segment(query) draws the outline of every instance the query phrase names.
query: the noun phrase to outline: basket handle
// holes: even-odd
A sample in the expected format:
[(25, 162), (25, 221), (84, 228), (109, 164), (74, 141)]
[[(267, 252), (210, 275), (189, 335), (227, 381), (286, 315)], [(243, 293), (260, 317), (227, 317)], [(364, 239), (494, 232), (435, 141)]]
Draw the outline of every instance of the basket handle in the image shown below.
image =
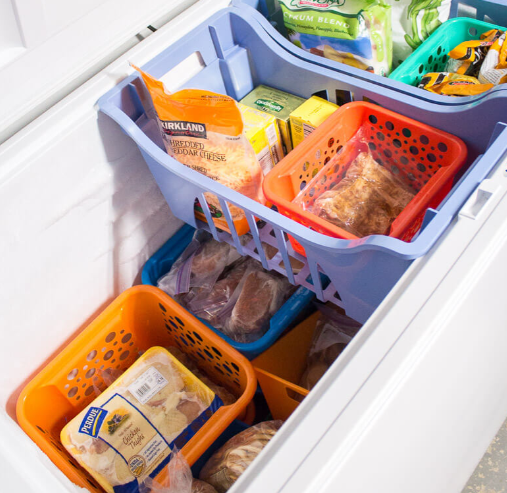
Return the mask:
[[(462, 209), (466, 209), (465, 203), (478, 187), (486, 178), (496, 164), (504, 158), (507, 153), (505, 146), (507, 139), (507, 125), (498, 122), (495, 132), (498, 136), (488, 149), (484, 155), (479, 155), (469, 169), (454, 187), (455, 193), (450, 192), (433, 218), (420, 233), (419, 237), (427, 239), (428, 250), (434, 245), (440, 236), (441, 232), (447, 227), (455, 215), (459, 213)], [(488, 165), (478, 166), (479, 161)], [(440, 222), (435, 220), (437, 216), (440, 217)]]

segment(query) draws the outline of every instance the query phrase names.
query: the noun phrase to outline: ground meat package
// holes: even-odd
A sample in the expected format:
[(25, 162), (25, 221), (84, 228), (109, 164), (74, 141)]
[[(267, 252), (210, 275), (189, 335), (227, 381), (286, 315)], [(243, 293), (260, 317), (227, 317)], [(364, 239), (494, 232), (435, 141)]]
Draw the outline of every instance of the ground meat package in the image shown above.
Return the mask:
[[(157, 286), (172, 297), (187, 293), (194, 287), (200, 290), (208, 290), (213, 287), (225, 268), (240, 258), (237, 250), (226, 243), (215, 241), (209, 233), (197, 230), (192, 241), (172, 266), (169, 272), (158, 280)], [(196, 293), (194, 291), (190, 298)]]
[[(404, 184), (387, 169), (376, 162), (372, 156), (366, 140), (360, 131), (356, 136), (349, 141), (319, 172), (298, 195), (293, 202), (303, 208), (356, 236), (361, 237), (377, 234), (387, 234), (392, 223), (414, 197), (414, 193), (407, 188)], [(346, 175), (336, 185), (320, 194), (315, 194), (312, 202), (308, 202), (308, 191), (315, 187), (321, 180), (333, 179), (332, 171), (338, 164), (346, 169)]]
[(307, 365), (300, 381), (300, 385), (308, 390), (312, 389), (341, 353), (356, 334), (361, 327), (361, 324), (341, 313), (335, 309), (326, 305), (319, 305), (321, 316), (316, 325), (309, 351), (307, 359)]
[[(234, 190), (261, 203), (265, 202), (262, 190), (263, 173), (252, 146), (243, 133), (244, 126), (240, 110), (235, 102), (231, 97), (203, 90), (193, 89), (184, 89), (171, 94), (166, 91), (162, 82), (135, 67), (140, 72), (150, 94), (157, 114), (165, 146), (168, 153), (181, 163)], [(217, 196), (206, 192), (205, 197), (217, 224), (223, 229), (228, 229)], [(230, 209), (233, 220), (246, 220), (242, 210), (231, 204)], [(207, 220), (197, 205), (198, 218)]]
[(227, 274), (223, 278), (216, 282), (210, 290), (202, 290), (188, 297), (189, 299), (186, 305), (191, 312), (198, 317), (207, 321), (215, 328), (223, 328), (223, 315), (224, 309), (232, 298), (246, 271), (255, 261), (252, 259), (241, 259), (233, 265)]
[(62, 429), (61, 442), (67, 450), (97, 481), (107, 493), (137, 493), (141, 484), (156, 477), (170, 461), (171, 452), (175, 446), (182, 447), (222, 404), (221, 399), (217, 396), (166, 350), (157, 346), (150, 349), (98, 397)]
[(204, 466), (200, 473), (200, 479), (214, 486), (218, 493), (225, 493), (237, 480), (273, 437), (283, 424), (282, 421), (266, 421), (258, 424), (249, 428), (238, 434), (225, 443), (219, 450), (215, 452)]
[(268, 330), (270, 318), (278, 311), (294, 289), (287, 279), (279, 274), (265, 271), (258, 262), (251, 262), (248, 267), (228, 303), (224, 307), (220, 314), (222, 331), (232, 339), (238, 342), (248, 343), (258, 340)]
[(250, 258), (238, 260), (210, 290), (200, 290), (193, 296), (190, 292), (189, 300), (186, 306), (194, 315), (205, 320), (237, 342), (242, 342), (246, 343), (256, 341), (265, 333), (269, 326), (269, 320), (281, 307), (295, 288), (288, 282), (286, 278), (276, 273), (265, 271), (259, 262)]

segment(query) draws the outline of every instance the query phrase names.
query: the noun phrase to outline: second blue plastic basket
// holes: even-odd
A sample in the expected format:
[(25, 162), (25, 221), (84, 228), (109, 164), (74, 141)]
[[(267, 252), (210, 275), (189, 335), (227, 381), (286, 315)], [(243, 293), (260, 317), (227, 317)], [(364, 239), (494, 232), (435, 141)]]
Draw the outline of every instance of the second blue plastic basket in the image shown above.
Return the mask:
[[(270, 320), (270, 326), (268, 330), (259, 340), (249, 343), (236, 342), (204, 320), (200, 320), (237, 350), (251, 360), (270, 347), (293, 322), (297, 320), (300, 314), (310, 308), (311, 304), (315, 297), (314, 293), (300, 286), (296, 291), (285, 303)], [(195, 231), (192, 227), (185, 225), (172, 236), (146, 263), (142, 272), (142, 283), (157, 286), (157, 280), (169, 271), (174, 263), (190, 242)]]

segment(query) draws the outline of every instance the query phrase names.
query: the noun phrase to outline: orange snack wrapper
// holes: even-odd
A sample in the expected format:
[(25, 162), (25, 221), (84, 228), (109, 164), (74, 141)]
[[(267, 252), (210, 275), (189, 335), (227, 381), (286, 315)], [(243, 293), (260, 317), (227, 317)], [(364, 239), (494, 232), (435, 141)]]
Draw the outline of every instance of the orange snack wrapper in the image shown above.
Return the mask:
[(452, 96), (471, 96), (484, 93), (495, 86), (492, 84), (481, 84), (477, 78), (460, 74), (444, 72), (427, 73), (421, 80), (418, 87), (429, 91), (436, 94), (440, 94)]

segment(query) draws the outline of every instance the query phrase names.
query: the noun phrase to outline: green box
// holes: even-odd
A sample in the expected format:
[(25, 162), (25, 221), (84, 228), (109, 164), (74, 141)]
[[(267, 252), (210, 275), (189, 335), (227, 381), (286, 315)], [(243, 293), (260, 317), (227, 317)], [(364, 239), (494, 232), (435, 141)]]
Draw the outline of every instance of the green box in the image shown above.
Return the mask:
[(275, 117), (277, 121), (282, 139), (285, 154), (291, 151), (293, 147), (291, 139), (290, 120), (290, 114), (303, 103), (305, 99), (271, 87), (260, 85), (252, 91), (240, 101), (242, 104), (267, 113)]

